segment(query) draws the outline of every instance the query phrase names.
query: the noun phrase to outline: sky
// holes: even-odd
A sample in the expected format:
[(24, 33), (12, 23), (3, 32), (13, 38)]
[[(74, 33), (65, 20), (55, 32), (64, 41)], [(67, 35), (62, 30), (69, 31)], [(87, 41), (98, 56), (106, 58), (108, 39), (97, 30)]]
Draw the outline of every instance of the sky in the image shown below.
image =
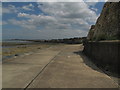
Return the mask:
[[(68, 38), (79, 37), (83, 37), (87, 36), (89, 30), (91, 25), (95, 24), (97, 19), (99, 16), (103, 7), (104, 3), (105, 2), (2, 2), (2, 24), (0, 21), (0, 25), (2, 25), (2, 35), (3, 39), (57, 39)], [(1, 8), (1, 4), (0, 6)]]

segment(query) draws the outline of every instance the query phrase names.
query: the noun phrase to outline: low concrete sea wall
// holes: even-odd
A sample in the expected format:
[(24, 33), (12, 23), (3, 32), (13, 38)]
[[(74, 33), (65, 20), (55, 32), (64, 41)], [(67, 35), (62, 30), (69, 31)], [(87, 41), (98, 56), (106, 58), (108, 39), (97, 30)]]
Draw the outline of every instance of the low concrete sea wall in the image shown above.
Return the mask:
[(120, 58), (120, 44), (119, 40), (118, 42), (109, 42), (105, 41), (107, 42), (84, 42), (84, 48), (83, 52), (89, 57), (90, 57), (93, 62), (99, 66), (105, 69), (106, 70), (111, 71), (117, 73), (119, 73), (120, 74), (118, 67)]

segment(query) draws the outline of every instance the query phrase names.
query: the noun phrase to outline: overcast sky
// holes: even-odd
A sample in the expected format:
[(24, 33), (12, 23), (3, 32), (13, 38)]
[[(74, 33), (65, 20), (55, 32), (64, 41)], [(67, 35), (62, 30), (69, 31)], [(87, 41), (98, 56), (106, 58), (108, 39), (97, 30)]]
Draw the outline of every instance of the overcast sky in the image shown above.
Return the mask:
[(45, 3), (25, 2), (6, 2), (2, 3), (2, 17), (3, 15), (2, 23), (3, 29), (2, 27), (3, 33), (3, 39), (9, 39), (13, 38), (22, 39), (52, 39), (65, 38), (82, 37), (86, 36), (88, 32), (91, 25), (95, 23), (101, 11), (104, 4), (104, 2), (68, 2), (64, 3), (58, 2), (48, 2), (50, 3), (44, 2)]

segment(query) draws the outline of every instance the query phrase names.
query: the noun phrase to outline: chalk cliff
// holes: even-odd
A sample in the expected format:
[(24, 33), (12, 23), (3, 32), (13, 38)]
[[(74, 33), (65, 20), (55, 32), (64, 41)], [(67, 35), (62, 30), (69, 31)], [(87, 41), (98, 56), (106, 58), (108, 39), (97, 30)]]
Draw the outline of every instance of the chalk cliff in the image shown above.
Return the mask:
[(114, 40), (119, 39), (120, 41), (120, 2), (106, 2), (104, 6), (100, 16), (97, 21), (95, 25), (92, 25), (92, 26), (87, 37), (88, 40)]
[(95, 31), (95, 25), (92, 25), (90, 29), (88, 34), (87, 39), (90, 40), (92, 39)]

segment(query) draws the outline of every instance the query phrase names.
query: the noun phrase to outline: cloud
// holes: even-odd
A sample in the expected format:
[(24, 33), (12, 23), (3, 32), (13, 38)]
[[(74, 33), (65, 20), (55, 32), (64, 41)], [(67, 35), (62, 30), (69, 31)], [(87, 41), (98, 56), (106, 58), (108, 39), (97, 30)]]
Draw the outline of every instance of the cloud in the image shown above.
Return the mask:
[(31, 4), (28, 5), (24, 6), (21, 8), (28, 11), (33, 11), (34, 6)]
[(3, 14), (8, 13), (6, 14), (13, 13), (17, 13), (18, 12), (18, 8), (13, 5), (8, 5), (8, 7), (2, 7), (2, 12)]
[[(24, 13), (20, 13), (19, 12), (18, 17), (23, 17), (28, 18), (28, 19), (27, 23), (29, 23), (30, 26), (31, 25), (33, 25), (37, 27), (35, 28), (40, 27), (44, 27), (44, 29), (67, 29), (74, 28), (74, 27), (83, 29), (87, 30), (89, 27), (89, 25), (85, 20), (76, 18), (75, 19), (71, 18), (57, 18), (53, 16), (49, 16), (39, 15), (32, 15)], [(27, 26), (29, 24), (26, 24)]]
[(0, 27), (2, 25), (2, 21), (0, 21)]
[(0, 18), (2, 14), (2, 3), (0, 3)]
[(96, 8), (91, 7), (93, 8), (90, 9), (96, 12), (99, 10)]
[[(19, 12), (18, 17), (24, 17), (29, 19), (25, 21), (28, 23), (30, 24), (28, 25), (32, 25), (34, 25), (37, 29), (37, 27), (41, 27), (48, 28), (46, 27), (51, 26), (57, 23), (57, 21), (54, 17), (50, 16), (38, 15), (32, 15), (24, 13), (20, 13)], [(28, 24), (26, 24), (27, 26)]]
[(81, 30), (77, 29), (79, 30), (69, 29), (64, 29), (60, 30), (59, 29), (55, 30), (37, 30), (40, 38), (43, 39), (57, 39), (61, 38), (61, 39), (66, 38), (77, 37), (81, 37), (79, 36), (83, 37), (87, 35), (87, 31)]
[(96, 15), (95, 11), (91, 10), (87, 4), (83, 2), (81, 3), (77, 2), (79, 3), (42, 3), (42, 4), (41, 6), (41, 2), (38, 7), (45, 13), (49, 15), (52, 15), (56, 17), (67, 18), (71, 18), (75, 19), (76, 18), (83, 19), (87, 21), (90, 20), (88, 21), (94, 23), (98, 16)]
[[(25, 13), (20, 12), (16, 12), (18, 13), (17, 16), (20, 19), (9, 19), (8, 22), (10, 24), (16, 25), (23, 28), (24, 29), (36, 31), (39, 33), (41, 39), (43, 35), (43, 38), (62, 38), (79, 36), (86, 36), (89, 29), (90, 25), (95, 23), (98, 16), (96, 13), (96, 9), (94, 8), (90, 8), (90, 7), (87, 3), (83, 2), (75, 2), (69, 3), (71, 2), (63, 3), (49, 2), (44, 2), (42, 3), (37, 3), (38, 5), (38, 9), (43, 13), (37, 14), (39, 15), (34, 14), (30, 14), (23, 12)], [(27, 10), (32, 10), (30, 9), (35, 7), (31, 4), (28, 5), (24, 6), (23, 5), (22, 9)]]
[(23, 27), (24, 28), (31, 29), (35, 29), (36, 27), (36, 26), (28, 21), (24, 20), (19, 21), (19, 20), (14, 19), (10, 19), (9, 18), (8, 23), (11, 24)]
[(5, 8), (2, 8), (2, 12), (3, 14), (6, 13), (11, 13), (9, 9)]
[(5, 21), (1, 21), (0, 24), (0, 25), (4, 25), (9, 24)]
[(16, 7), (13, 5), (11, 5), (11, 4), (6, 7), (5, 8), (3, 3), (2, 12), (3, 14), (16, 13), (16, 14), (23, 10), (30, 11), (34, 11), (33, 7), (34, 9), (34, 7), (31, 3), (22, 7)]
[(43, 4), (39, 3), (38, 7), (46, 14), (48, 14), (47, 16), (43, 15), (36, 15), (32, 14), (32, 15), (24, 13), (20, 13), (19, 12), (18, 17), (23, 17), (31, 19), (33, 22), (34, 20), (34, 23), (40, 24), (44, 24), (48, 25), (47, 23), (51, 22), (54, 23), (54, 24), (59, 22), (60, 24), (63, 23), (74, 24), (76, 21), (78, 25), (82, 24), (81, 25), (85, 24), (89, 22), (90, 23), (95, 23), (96, 20), (98, 16), (96, 15), (95, 10), (94, 8), (94, 11), (92, 7), (92, 9), (88, 9), (90, 8), (86, 5), (88, 4), (82, 3), (41, 3)]

